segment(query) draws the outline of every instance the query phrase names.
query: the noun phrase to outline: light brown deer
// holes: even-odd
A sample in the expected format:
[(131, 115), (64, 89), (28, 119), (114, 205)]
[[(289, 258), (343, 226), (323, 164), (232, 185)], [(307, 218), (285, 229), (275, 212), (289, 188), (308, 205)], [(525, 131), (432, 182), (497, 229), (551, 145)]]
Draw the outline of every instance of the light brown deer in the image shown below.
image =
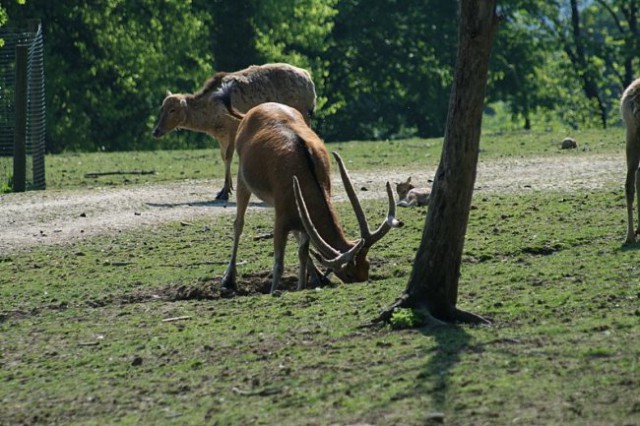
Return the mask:
[(261, 103), (270, 101), (279, 102), (289, 105), (301, 112), (305, 122), (309, 124), (315, 110), (316, 102), (315, 87), (310, 75), (306, 70), (282, 63), (248, 67), (239, 71), (230, 73), (220, 72), (211, 77), (198, 92), (191, 94), (173, 94), (169, 92), (163, 101), (157, 123), (153, 131), (153, 136), (159, 138), (175, 129), (183, 129), (206, 133), (218, 141), (225, 168), (225, 183), (215, 199), (227, 200), (233, 188), (230, 170), (238, 121), (230, 117), (225, 106), (215, 94), (224, 84), (230, 94), (232, 106), (243, 113)]
[(298, 289), (306, 288), (308, 267), (313, 267), (309, 255), (310, 242), (318, 252), (317, 259), (345, 282), (359, 282), (368, 280), (369, 264), (367, 254), (371, 246), (378, 241), (394, 227), (403, 226), (395, 217), (395, 205), (391, 185), (387, 182), (387, 193), (389, 202), (388, 215), (376, 231), (370, 232), (364, 213), (340, 156), (334, 153), (346, 191), (358, 220), (361, 236), (360, 240), (350, 241), (346, 238), (331, 201), (331, 182), (329, 154), (323, 142), (307, 124), (299, 111), (286, 105), (275, 103), (265, 103), (253, 108), (244, 116), (233, 109), (223, 89), (219, 95), (227, 104), (230, 115), (242, 120), (239, 126), (235, 144), (239, 159), (236, 200), (237, 208), (231, 258), (222, 280), (222, 289), (236, 289), (236, 263), (239, 240), (243, 230), (245, 213), (252, 193), (275, 208), (274, 238), (274, 260), (271, 293), (278, 288), (283, 273), (285, 248), (288, 232), (295, 232), (299, 244), (298, 253), (299, 262)]
[(637, 204), (639, 221), (640, 219), (640, 173), (638, 172), (640, 165), (640, 79), (637, 79), (625, 90), (621, 98), (621, 113), (626, 129), (626, 155), (627, 169), (625, 187), (628, 222), (626, 242), (631, 243), (635, 242), (637, 233), (640, 233), (640, 224), (634, 231), (633, 207), (635, 192), (638, 191), (638, 199)]
[(426, 206), (429, 204), (430, 194), (430, 190), (426, 188), (416, 188), (411, 182), (411, 176), (404, 182), (396, 183), (396, 190), (399, 199), (397, 205), (403, 207), (422, 206)]

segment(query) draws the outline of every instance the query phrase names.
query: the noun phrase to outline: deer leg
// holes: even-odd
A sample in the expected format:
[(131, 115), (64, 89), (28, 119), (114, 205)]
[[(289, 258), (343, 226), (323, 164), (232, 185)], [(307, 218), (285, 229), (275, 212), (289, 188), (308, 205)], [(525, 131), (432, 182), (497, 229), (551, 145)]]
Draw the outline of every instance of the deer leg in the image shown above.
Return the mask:
[(308, 256), (307, 269), (308, 273), (308, 277), (309, 277), (313, 287), (321, 287), (330, 284), (330, 280), (328, 278), (329, 273), (322, 273), (318, 268), (313, 261), (312, 257)]
[[(284, 257), (287, 237), (287, 233), (282, 225), (276, 221), (276, 224), (274, 228), (274, 263), (272, 277), (271, 293), (274, 293), (277, 289), (281, 281), (284, 267)], [(276, 218), (278, 215), (276, 212)]]
[(633, 207), (635, 187), (635, 182), (636, 168), (628, 169), (626, 178), (625, 187), (628, 222), (626, 242), (631, 243), (635, 242), (634, 222), (633, 215)]
[(231, 258), (222, 279), (221, 286), (222, 289), (233, 290), (237, 289), (236, 278), (237, 273), (236, 268), (237, 258), (237, 254), (240, 237), (242, 233), (244, 225), (244, 218), (251, 194), (244, 184), (240, 181), (238, 186), (237, 197), (237, 203), (236, 218), (234, 222), (234, 235)]
[(234, 148), (233, 137), (229, 137), (226, 147), (221, 145), (221, 157), (224, 163), (225, 169), (225, 179), (223, 188), (220, 190), (216, 196), (216, 200), (228, 200), (233, 188), (231, 173), (231, 165), (233, 154)]
[[(625, 186), (628, 222), (626, 242), (631, 243), (635, 242), (636, 231), (634, 229), (633, 206), (636, 191), (640, 182), (640, 176), (638, 173), (638, 168), (640, 161), (640, 145), (637, 141), (636, 132), (633, 125), (627, 125), (627, 147), (626, 151), (627, 163), (627, 172)], [(638, 199), (639, 221), (640, 219), (640, 193), (638, 193)]]
[[(307, 276), (304, 281), (304, 287), (301, 287), (305, 289), (310, 281), (312, 287), (319, 287), (324, 286), (329, 284), (330, 282), (326, 275), (320, 271), (313, 261), (313, 259), (310, 255), (309, 250), (309, 243), (307, 243), (306, 255), (307, 257), (306, 264), (306, 268)], [(302, 250), (303, 238), (310, 238), (304, 232), (295, 231), (294, 234), (298, 242), (299, 246), (299, 257), (300, 255), (300, 248)], [(299, 287), (301, 281), (299, 276)], [(302, 266), (302, 260), (300, 260), (301, 264)], [(298, 287), (299, 291), (301, 288)]]
[(309, 236), (305, 233), (298, 232), (296, 236), (298, 240), (299, 246), (298, 250), (299, 266), (300, 264), (298, 279), (298, 283), (297, 290), (299, 291), (307, 287), (307, 270), (308, 264), (311, 260), (309, 257), (309, 250), (310, 240)]
[[(637, 200), (636, 201), (637, 212), (638, 214), (637, 218), (638, 222), (638, 226), (633, 234), (636, 235), (640, 234), (640, 167), (638, 167), (635, 171), (635, 184)], [(632, 223), (632, 229), (633, 227), (633, 221)]]

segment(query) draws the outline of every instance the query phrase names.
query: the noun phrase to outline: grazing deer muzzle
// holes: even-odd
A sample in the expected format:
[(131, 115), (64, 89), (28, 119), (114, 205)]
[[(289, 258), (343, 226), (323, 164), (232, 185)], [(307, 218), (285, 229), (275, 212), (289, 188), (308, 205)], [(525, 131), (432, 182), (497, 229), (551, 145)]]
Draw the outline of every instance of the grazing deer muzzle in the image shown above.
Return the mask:
[(347, 171), (340, 156), (334, 153), (346, 192), (356, 216), (360, 230), (360, 238), (354, 242), (346, 239), (331, 200), (331, 179), (329, 154), (322, 140), (307, 124), (301, 113), (292, 107), (272, 102), (261, 104), (251, 109), (244, 115), (233, 108), (223, 89), (219, 96), (226, 106), (230, 117), (240, 120), (235, 145), (239, 159), (237, 186), (237, 207), (231, 258), (222, 281), (222, 288), (236, 289), (236, 260), (239, 241), (244, 225), (244, 217), (251, 194), (255, 195), (275, 208), (274, 240), (274, 261), (271, 292), (275, 291), (280, 283), (284, 266), (284, 253), (288, 233), (293, 232), (297, 235), (299, 244), (298, 255), (299, 260), (298, 289), (306, 288), (308, 270), (318, 275), (310, 256), (310, 245), (318, 252), (313, 252), (317, 260), (345, 282), (362, 282), (369, 278), (369, 262), (367, 255), (370, 248), (393, 228), (403, 226), (395, 217), (395, 202), (390, 183), (386, 187), (389, 206), (387, 216), (375, 231), (371, 232)]
[(356, 194), (351, 180), (341, 158), (338, 153), (332, 152), (338, 165), (344, 186), (356, 216), (361, 234), (361, 238), (347, 251), (341, 252), (328, 244), (319, 233), (312, 221), (296, 176), (294, 176), (293, 180), (296, 203), (301, 220), (307, 234), (310, 238), (313, 245), (319, 253), (316, 257), (319, 262), (332, 271), (344, 282), (349, 283), (366, 281), (368, 278), (369, 262), (366, 256), (371, 246), (382, 238), (393, 228), (403, 227), (403, 222), (396, 220), (395, 202), (390, 182), (385, 183), (389, 204), (387, 217), (375, 232), (371, 232), (359, 200)]

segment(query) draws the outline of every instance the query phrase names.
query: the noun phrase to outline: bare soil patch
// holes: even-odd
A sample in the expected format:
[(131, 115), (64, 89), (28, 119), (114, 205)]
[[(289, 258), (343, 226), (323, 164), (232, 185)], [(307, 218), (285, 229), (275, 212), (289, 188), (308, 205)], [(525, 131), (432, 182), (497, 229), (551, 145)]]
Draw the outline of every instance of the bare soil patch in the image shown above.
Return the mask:
[[(227, 204), (213, 200), (216, 191), (222, 184), (222, 180), (195, 180), (175, 183), (112, 188), (102, 188), (62, 191), (47, 191), (0, 195), (0, 255), (42, 244), (62, 244), (100, 235), (107, 235), (141, 227), (151, 227), (170, 222), (188, 222), (207, 217), (225, 215), (232, 217), (236, 213), (233, 200)], [(547, 191), (574, 191), (622, 186), (624, 175), (624, 155), (596, 155), (586, 154), (516, 159), (512, 158), (479, 162), (476, 184), (476, 193), (493, 192), (511, 193), (530, 190)], [(352, 172), (352, 178), (361, 198), (384, 198), (384, 181), (398, 182), (412, 175), (412, 182), (426, 186), (435, 173), (434, 167), (418, 170), (384, 170), (362, 173)], [(337, 200), (346, 199), (339, 177), (334, 175), (334, 195)], [(250, 212), (266, 211), (265, 206), (255, 199), (250, 208)]]

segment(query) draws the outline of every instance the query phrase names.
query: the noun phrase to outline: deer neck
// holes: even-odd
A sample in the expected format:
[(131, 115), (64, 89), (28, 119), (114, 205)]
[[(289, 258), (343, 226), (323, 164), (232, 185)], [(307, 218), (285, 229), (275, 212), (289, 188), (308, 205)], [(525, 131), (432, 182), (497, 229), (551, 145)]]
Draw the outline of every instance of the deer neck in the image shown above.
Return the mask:
[(353, 247), (353, 243), (347, 240), (335, 210), (330, 201), (330, 196), (325, 196), (325, 208), (315, 208), (310, 211), (310, 216), (320, 236), (333, 248), (341, 252), (347, 251)]
[(219, 114), (214, 104), (210, 101), (210, 97), (206, 96), (202, 96), (186, 95), (187, 107), (186, 121), (182, 128), (194, 131), (205, 133), (215, 138), (223, 137), (227, 130), (235, 126), (237, 129), (237, 124), (229, 117)]

